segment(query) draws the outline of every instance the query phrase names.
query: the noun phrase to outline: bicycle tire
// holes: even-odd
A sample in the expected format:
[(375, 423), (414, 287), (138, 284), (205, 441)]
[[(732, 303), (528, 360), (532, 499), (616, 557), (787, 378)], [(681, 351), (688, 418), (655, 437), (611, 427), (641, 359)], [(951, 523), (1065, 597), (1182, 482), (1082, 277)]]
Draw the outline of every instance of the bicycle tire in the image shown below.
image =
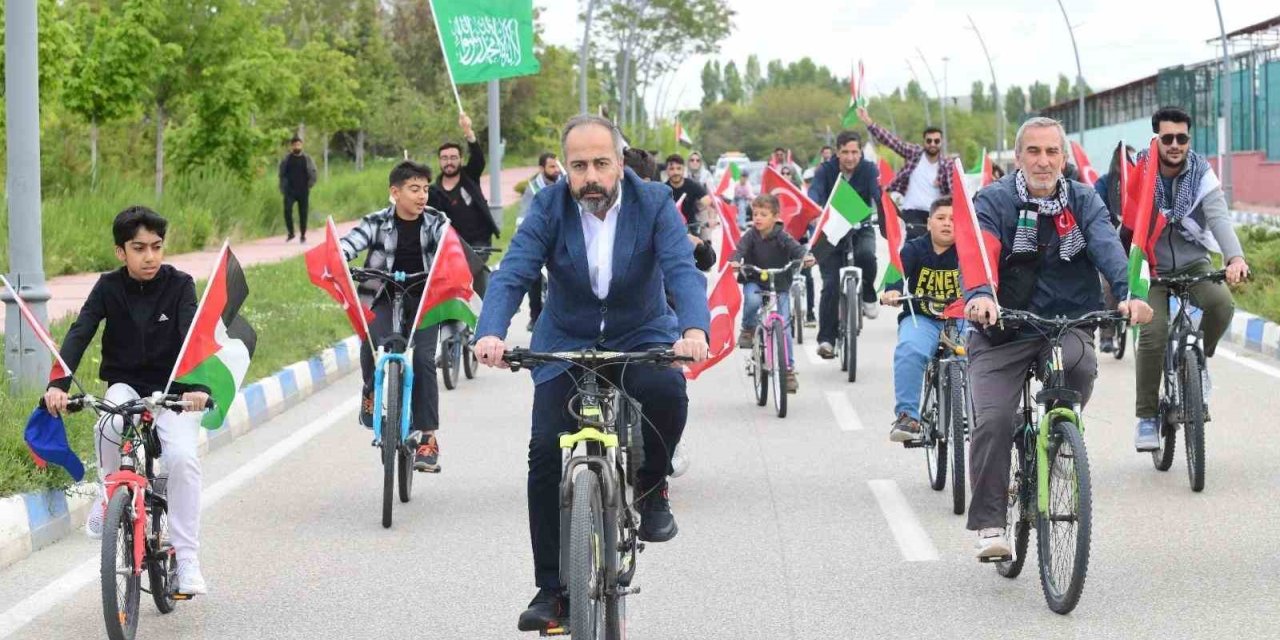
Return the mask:
[(1117, 322), (1114, 340), (1114, 347), (1113, 356), (1116, 360), (1122, 360), (1125, 354), (1127, 342), (1127, 323), (1123, 322)]
[(754, 371), (755, 398), (757, 406), (763, 407), (768, 403), (769, 383), (769, 373), (765, 353), (765, 333), (761, 327), (756, 328), (754, 338), (752, 352)]
[(470, 380), (475, 378), (479, 370), (478, 361), (473, 348), (469, 345), (463, 346), (463, 371), (466, 379)]
[(772, 330), (765, 333), (773, 338), (773, 361), (771, 369), (771, 386), (776, 414), (780, 418), (785, 418), (787, 414), (786, 367), (786, 327), (780, 320), (776, 320), (771, 324)]
[(129, 489), (120, 488), (111, 499), (107, 506), (104, 518), (100, 573), (101, 577), (103, 612), (107, 635), (110, 640), (133, 640), (137, 631), (141, 586), (141, 577), (135, 566), (133, 551), (134, 524), (128, 508), (134, 497)]
[(1164, 415), (1159, 415), (1161, 433), (1160, 438), (1160, 443), (1157, 449), (1151, 452), (1153, 464), (1157, 471), (1168, 471), (1171, 467), (1176, 453), (1177, 433), (1176, 427), (1165, 420)]
[(949, 402), (950, 414), (948, 437), (948, 443), (951, 450), (951, 463), (952, 509), (954, 514), (959, 515), (966, 513), (966, 428), (968, 412), (968, 399), (965, 372), (962, 366), (952, 362), (947, 369), (949, 382), (950, 398)]
[(1034, 476), (1033, 467), (1023, 468), (1021, 448), (1016, 443), (1012, 446), (1010, 476), (1010, 483), (1007, 496), (1006, 533), (1013, 545), (1013, 558), (1008, 561), (995, 563), (998, 574), (1011, 580), (1020, 575), (1026, 559), (1031, 525), (1025, 514), (1026, 508), (1032, 485), (1024, 479), (1029, 475)]
[(603, 530), (603, 512), (600, 480), (593, 470), (585, 469), (572, 478), (573, 494), (569, 521), (568, 552), (569, 570), (570, 630), (574, 638), (585, 639), (600, 638), (605, 627), (604, 585)]
[(845, 369), (848, 382), (855, 382), (857, 377), (857, 339), (859, 331), (859, 313), (858, 283), (856, 278), (850, 278), (845, 281), (846, 326), (844, 337), (844, 358), (847, 365)]
[(454, 339), (452, 335), (439, 344), (440, 353), (437, 359), (438, 363), (438, 367), (441, 373), (443, 385), (447, 390), (453, 390), (457, 387), (458, 381), (458, 358), (455, 357), (454, 348)]
[(944, 412), (942, 379), (937, 372), (937, 362), (931, 359), (922, 383), (922, 400), (920, 411), (921, 434), (923, 443), (922, 449), (925, 453), (930, 488), (936, 491), (942, 491), (946, 484), (947, 461), (946, 442), (940, 436), (944, 431), (938, 424)]
[(804, 317), (803, 300), (804, 290), (803, 286), (799, 288), (799, 295), (797, 295), (797, 288), (792, 286), (791, 297), (791, 308), (790, 321), (793, 327), (795, 344), (804, 344)]
[(396, 477), (395, 469), (400, 447), (400, 420), (401, 396), (400, 363), (396, 361), (388, 361), (385, 368), (384, 381), (387, 402), (381, 428), (381, 450), (384, 480), (382, 512), (382, 527), (391, 528)]
[(1201, 365), (1198, 353), (1189, 347), (1182, 356), (1181, 382), (1184, 422), (1184, 446), (1186, 453), (1189, 485), (1194, 493), (1203, 491), (1205, 484), (1205, 453), (1204, 406)]
[[(177, 605), (169, 586), (176, 585), (176, 556), (172, 545), (162, 548), (149, 548), (147, 567), (149, 586), (153, 601), (161, 615), (171, 613)], [(151, 526), (153, 539), (158, 543), (166, 538), (167, 526), (167, 507), (163, 499), (153, 498), (151, 502), (151, 514), (149, 519)]]
[[(1091, 540), (1092, 506), (1088, 456), (1082, 435), (1074, 423), (1067, 420), (1054, 420), (1049, 434), (1048, 455), (1049, 500), (1048, 513), (1037, 513), (1037, 535), (1040, 575), (1043, 594), (1050, 609), (1059, 614), (1067, 614), (1076, 607), (1083, 590), (1087, 574)], [(1065, 520), (1074, 526), (1056, 527)], [(1060, 536), (1054, 535), (1059, 531), (1068, 532)]]
[(401, 446), (398, 451), (397, 478), (398, 495), (400, 503), (408, 503), (411, 499), (415, 472), (414, 465), (415, 451), (406, 446)]

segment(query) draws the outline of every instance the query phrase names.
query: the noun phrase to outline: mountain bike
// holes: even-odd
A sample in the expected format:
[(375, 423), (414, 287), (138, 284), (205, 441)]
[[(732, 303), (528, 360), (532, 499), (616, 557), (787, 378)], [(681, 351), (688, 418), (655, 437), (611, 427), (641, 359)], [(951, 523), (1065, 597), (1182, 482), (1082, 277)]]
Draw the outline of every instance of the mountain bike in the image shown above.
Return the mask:
[(779, 418), (787, 417), (786, 377), (791, 356), (787, 343), (787, 326), (778, 310), (779, 278), (786, 274), (794, 274), (801, 264), (802, 260), (794, 260), (782, 268), (764, 269), (744, 264), (739, 267), (740, 274), (744, 282), (755, 281), (764, 286), (759, 290), (762, 300), (758, 313), (751, 355), (747, 365), (747, 374), (752, 377), (756, 403), (764, 407), (772, 394), (776, 413)]
[[(947, 317), (936, 349), (927, 366), (923, 380), (919, 412), (921, 427), (921, 439), (903, 443), (905, 448), (924, 448), (929, 481), (932, 490), (941, 491), (946, 487), (948, 467), (950, 462), (953, 511), (957, 515), (965, 513), (966, 504), (966, 443), (973, 414), (967, 379), (967, 359), (960, 318)], [(957, 301), (922, 295), (911, 295), (898, 298), (903, 304), (913, 300), (945, 307)], [(911, 322), (910, 317), (902, 322)]]
[[(448, 390), (455, 389), (463, 375), (468, 379), (474, 379), (479, 369), (478, 362), (471, 344), (473, 333), (472, 328), (463, 322), (451, 321), (440, 324), (439, 345), (437, 352), (437, 368), (441, 373), (444, 387)], [(470, 248), (477, 256), (486, 261), (492, 255), (503, 250), (491, 247), (480, 246)], [(487, 266), (483, 270), (489, 272)]]
[[(100, 568), (104, 622), (110, 640), (131, 640), (137, 632), (140, 594), (143, 590), (149, 593), (161, 614), (173, 612), (177, 602), (191, 599), (191, 595), (178, 593), (177, 559), (168, 534), (167, 503), (167, 474), (155, 474), (155, 461), (161, 456), (161, 444), (155, 423), (156, 415), (165, 410), (181, 411), (190, 407), (179, 395), (159, 393), (118, 404), (84, 393), (69, 398), (68, 412), (90, 408), (97, 412), (122, 417), (124, 425), (118, 445), (121, 456), (120, 468), (105, 477), (107, 501), (103, 526)], [(149, 589), (141, 586), (142, 572), (147, 572)]]
[(424, 272), (410, 274), (352, 267), (351, 276), (357, 283), (375, 280), (383, 282), (392, 297), (392, 331), (377, 347), (374, 355), (375, 369), (374, 374), (372, 428), (375, 435), (371, 445), (379, 449), (383, 468), (382, 524), (385, 529), (392, 525), (393, 497), (398, 489), (399, 502), (408, 503), (411, 498), (414, 475), (414, 457), (418, 443), (418, 432), (410, 433), (414, 374), (412, 334), (416, 328), (403, 326), (404, 299), (412, 289), (423, 286), (428, 274)]
[(863, 275), (860, 268), (853, 265), (854, 256), (853, 243), (849, 247), (846, 251), (846, 266), (839, 269), (838, 338), (835, 347), (840, 362), (841, 370), (847, 372), (847, 379), (850, 383), (857, 380), (857, 340), (864, 323), (860, 300)]
[(1183, 427), (1189, 484), (1194, 492), (1203, 491), (1205, 482), (1205, 440), (1204, 423), (1208, 421), (1208, 402), (1204, 396), (1203, 377), (1207, 363), (1202, 349), (1203, 331), (1193, 319), (1190, 310), (1194, 303), (1191, 289), (1200, 282), (1224, 283), (1226, 276), (1225, 269), (1206, 274), (1153, 278), (1151, 284), (1167, 286), (1171, 299), (1171, 308), (1175, 303), (1178, 309), (1171, 318), (1163, 369), (1163, 387), (1159, 407), (1161, 430), (1160, 445), (1151, 455), (1156, 470), (1166, 471), (1171, 467), (1176, 447), (1177, 429)]
[(576, 393), (566, 408), (578, 424), (576, 432), (560, 434), (559, 444), (562, 449), (560, 574), (562, 584), (568, 585), (570, 619), (567, 626), (543, 630), (542, 635), (570, 635), (582, 639), (620, 640), (626, 637), (626, 596), (641, 591), (633, 585), (637, 554), (645, 549), (638, 536), (639, 518), (627, 491), (635, 489), (637, 475), (644, 461), (641, 408), (639, 404), (598, 372), (602, 366), (667, 365), (688, 360), (666, 350), (628, 352), (578, 351), (548, 354), (513, 348), (502, 356), (512, 370), (555, 362), (568, 362), (580, 369)]
[[(999, 574), (1010, 579), (1019, 576), (1025, 559), (1031, 526), (1036, 526), (1040, 580), (1046, 603), (1053, 612), (1066, 615), (1076, 607), (1083, 590), (1088, 567), (1092, 528), (1092, 493), (1089, 463), (1083, 436), (1080, 393), (1067, 387), (1062, 343), (1070, 328), (1092, 330), (1101, 322), (1115, 321), (1121, 315), (1115, 311), (1095, 311), (1075, 319), (1061, 318), (1047, 319), (1025, 311), (1001, 309), (1001, 320), (1032, 328), (1049, 341), (1050, 357), (1041, 366), (1031, 365), (1024, 383), (1020, 414), (1023, 425), (1016, 430), (1011, 444), (1013, 451), (1008, 494), (1006, 533), (1013, 547), (1011, 556), (990, 558), (983, 561), (995, 563)], [(1033, 395), (1030, 382), (1039, 375), (1044, 379), (1041, 390)]]

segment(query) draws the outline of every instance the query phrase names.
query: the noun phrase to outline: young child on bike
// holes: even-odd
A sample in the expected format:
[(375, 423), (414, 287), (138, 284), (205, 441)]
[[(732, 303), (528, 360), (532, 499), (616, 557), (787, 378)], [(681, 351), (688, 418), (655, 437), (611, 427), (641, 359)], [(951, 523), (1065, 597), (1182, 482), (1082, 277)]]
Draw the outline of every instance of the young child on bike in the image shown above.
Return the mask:
[[(359, 224), (339, 241), (345, 258), (350, 261), (368, 248), (364, 268), (418, 274), (429, 268), (438, 244), (449, 225), (449, 218), (442, 212), (427, 206), (431, 173), (429, 167), (410, 161), (404, 161), (394, 166), (389, 175), (390, 206), (364, 216)], [(438, 442), (435, 433), (439, 426), (438, 391), (435, 360), (439, 329), (438, 325), (414, 332), (412, 415), (410, 440), (417, 443), (414, 466), (417, 471), (436, 473), (440, 471)], [(369, 325), (372, 340), (378, 345), (392, 335), (392, 294), (383, 284), (366, 283), (359, 286), (362, 299), (371, 296), (374, 316)], [(374, 358), (369, 342), (361, 343), (361, 367), (363, 379), (361, 422), (372, 429)], [(402, 327), (408, 330), (420, 305), (423, 287), (417, 287), (409, 292), (403, 301)]]
[[(894, 359), (895, 418), (890, 433), (890, 441), (905, 442), (917, 440), (921, 435), (919, 408), (922, 382), (929, 361), (936, 351), (944, 325), (944, 304), (911, 300), (905, 302), (912, 307), (899, 313), (898, 339)], [(932, 203), (927, 224), (927, 233), (906, 242), (901, 252), (905, 281), (911, 288), (911, 294), (942, 299), (954, 299), (963, 296), (952, 219), (952, 201), (950, 196), (943, 196)], [(903, 279), (888, 285), (880, 298), (883, 305), (902, 306)]]
[[(779, 219), (780, 206), (777, 197), (771, 194), (761, 194), (752, 201), (752, 225), (743, 235), (730, 263), (735, 269), (742, 265), (749, 265), (761, 269), (779, 269), (796, 260), (804, 260), (804, 266), (812, 266), (813, 258), (807, 254), (807, 249), (785, 231)], [(742, 327), (738, 342), (739, 348), (751, 348), (762, 301), (761, 292), (764, 286), (758, 277), (747, 277), (743, 287), (743, 304)], [(789, 292), (792, 275), (785, 275), (776, 279), (775, 286), (778, 295), (775, 309), (788, 322), (790, 314)], [(785, 331), (788, 355), (786, 382), (786, 393), (796, 393), (799, 384), (795, 369), (791, 332)]]
[[(193, 277), (163, 262), (167, 220), (146, 207), (134, 206), (119, 212), (112, 225), (116, 256), (124, 266), (99, 277), (63, 341), (61, 352), (69, 369), (68, 376), (51, 381), (42, 401), (51, 414), (62, 415), (67, 409), (71, 378), (100, 325), (105, 320), (99, 376), (108, 386), (103, 398), (116, 405), (165, 390), (198, 307)], [(201, 502), (201, 467), (197, 451), (201, 416), (209, 397), (207, 388), (174, 383), (168, 391), (181, 394), (192, 410), (180, 413), (165, 411), (156, 416), (155, 423), (161, 443), (163, 469), (167, 471), (168, 526), (178, 565), (178, 592), (192, 596), (208, 592), (197, 560)], [(124, 418), (104, 415), (94, 427), (99, 479), (118, 470)], [(104, 487), (99, 486), (99, 498), (90, 506), (85, 532), (94, 540), (102, 537), (106, 504)]]

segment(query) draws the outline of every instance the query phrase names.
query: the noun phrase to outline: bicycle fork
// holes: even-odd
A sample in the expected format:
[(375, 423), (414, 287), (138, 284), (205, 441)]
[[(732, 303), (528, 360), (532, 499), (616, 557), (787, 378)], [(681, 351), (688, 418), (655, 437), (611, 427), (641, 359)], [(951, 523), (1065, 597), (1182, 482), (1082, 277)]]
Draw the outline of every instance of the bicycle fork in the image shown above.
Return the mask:
[(385, 369), (388, 362), (395, 361), (400, 363), (402, 372), (401, 393), (400, 432), (400, 442), (405, 442), (408, 437), (411, 413), (412, 402), (406, 402), (405, 398), (411, 398), (414, 375), (412, 360), (414, 348), (410, 346), (404, 353), (390, 353), (380, 346), (376, 355), (373, 396), (374, 401), (373, 412), (373, 432), (379, 436), (374, 446), (380, 446), (386, 439), (382, 430), (384, 414), (384, 387)]

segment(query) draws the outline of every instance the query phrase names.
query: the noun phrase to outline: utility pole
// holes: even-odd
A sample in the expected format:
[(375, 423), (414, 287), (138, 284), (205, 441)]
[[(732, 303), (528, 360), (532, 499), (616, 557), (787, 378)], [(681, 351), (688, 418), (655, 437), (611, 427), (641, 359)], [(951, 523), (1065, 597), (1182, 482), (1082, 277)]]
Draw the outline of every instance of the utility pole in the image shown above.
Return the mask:
[(1221, 179), (1228, 208), (1233, 204), (1232, 163), (1231, 147), (1232, 143), (1232, 99), (1230, 87), (1231, 64), (1227, 38), (1219, 0), (1215, 0), (1215, 6), (1219, 23), (1223, 49), (1220, 93), (1222, 118), (1220, 128), (1222, 132), (1219, 147), (1222, 153), (1221, 170)]
[(993, 97), (996, 119), (996, 144), (993, 148), (997, 153), (1003, 151), (1004, 145), (1006, 119), (1004, 113), (1004, 106), (1000, 98), (994, 65), (984, 40), (973, 18), (968, 16), (971, 27), (978, 39), (988, 64), (992, 80)]
[(948, 150), (947, 121), (947, 103), (949, 99), (948, 72), (948, 67), (949, 57), (945, 56), (942, 59), (944, 64), (943, 81), (942, 120), (943, 139), (942, 140), (942, 156), (947, 158)]
[(488, 113), (489, 135), (488, 134), (490, 183), (489, 205), (491, 213), (499, 229), (503, 228), (503, 210), (501, 176), (504, 151), (501, 137), (500, 116), (500, 86), (498, 80), (489, 80), (488, 85)]
[(932, 122), (930, 112), (929, 100), (927, 95), (927, 91), (923, 91), (923, 86), (909, 59), (906, 59), (907, 66), (918, 87), (920, 86), (924, 95), (924, 112), (926, 123), (926, 125), (932, 126)]
[(587, 7), (585, 17), (585, 23), (579, 59), (580, 66), (579, 89), (579, 105), (581, 114), (588, 114), (588, 79), (589, 57), (589, 46), (593, 13), (595, 5), (595, 0), (587, 0)]
[[(7, 155), (6, 193), (9, 216), (9, 251), (10, 279), (39, 322), (47, 324), (46, 302), (50, 297), (44, 278), (42, 246), (39, 96), (37, 61), (38, 40), (36, 3), (29, 0), (6, 0), (5, 51), (5, 72)], [(11, 391), (44, 389), (50, 369), (51, 356), (37, 339), (34, 331), (23, 320), (15, 302), (5, 292), (5, 361), (12, 380)]]
[(1086, 124), (1085, 89), (1079, 52), (1074, 34), (1074, 30), (1070, 22), (1064, 7), (1062, 0), (1058, 0), (1058, 3), (1068, 28), (1073, 49), (1077, 68), (1077, 78), (1078, 110), (1079, 142), (1083, 150)]

